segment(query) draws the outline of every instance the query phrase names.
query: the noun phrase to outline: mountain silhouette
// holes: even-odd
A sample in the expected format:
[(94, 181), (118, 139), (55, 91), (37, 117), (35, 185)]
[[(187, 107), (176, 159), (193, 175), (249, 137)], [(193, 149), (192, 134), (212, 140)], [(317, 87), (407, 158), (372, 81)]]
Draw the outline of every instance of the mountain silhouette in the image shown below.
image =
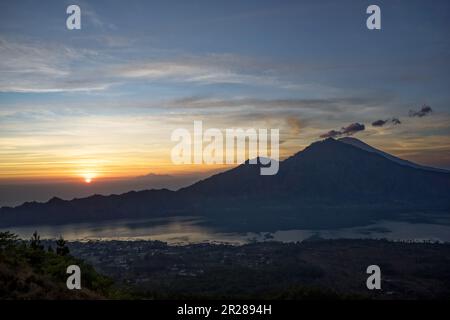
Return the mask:
[(178, 191), (193, 197), (250, 199), (254, 197), (262, 200), (271, 198), (294, 202), (300, 201), (311, 203), (328, 200), (334, 203), (383, 202), (393, 201), (398, 202), (426, 202), (447, 199), (450, 185), (450, 174), (402, 165), (386, 157), (373, 152), (366, 151), (352, 145), (329, 138), (325, 140), (313, 143), (302, 151), (281, 162), (278, 174), (271, 176), (260, 176), (258, 166), (246, 163), (226, 172), (216, 175)]
[(329, 138), (314, 143), (280, 163), (278, 174), (271, 176), (260, 176), (260, 166), (246, 162), (228, 171), (214, 175), (177, 191), (161, 190), (151, 190), (107, 196), (96, 195), (86, 198), (67, 201), (55, 198), (45, 203), (30, 202), (14, 208), (1, 208), (0, 213), (0, 226), (44, 224), (56, 224), (130, 218), (145, 218), (187, 215), (199, 215), (207, 217), (219, 224), (225, 221), (239, 221), (253, 226), (259, 223), (284, 223), (288, 225), (293, 221), (301, 221), (303, 225), (319, 227), (340, 226), (376, 219), (392, 218), (401, 213), (410, 213), (442, 211), (448, 214), (450, 206), (450, 173), (433, 170), (416, 165), (406, 165), (386, 155), (345, 141)]

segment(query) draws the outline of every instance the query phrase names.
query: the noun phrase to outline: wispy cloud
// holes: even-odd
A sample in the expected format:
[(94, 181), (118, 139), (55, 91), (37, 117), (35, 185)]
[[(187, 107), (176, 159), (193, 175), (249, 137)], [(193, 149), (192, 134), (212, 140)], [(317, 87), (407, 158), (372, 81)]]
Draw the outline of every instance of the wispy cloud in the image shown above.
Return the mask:
[[(0, 53), (2, 57), (0, 64), (0, 92), (60, 92), (105, 90), (113, 84), (122, 83), (148, 83), (155, 82), (167, 85), (181, 83), (196, 85), (232, 84), (241, 86), (266, 87), (295, 91), (301, 89), (306, 90), (314, 88), (315, 84), (294, 81), (274, 72), (261, 71), (261, 63), (248, 58), (224, 54), (209, 54), (198, 56), (181, 56), (131, 59), (124, 57), (119, 53), (112, 53), (99, 47), (94, 50), (88, 49), (81, 49), (55, 43), (38, 43), (30, 40), (20, 42), (0, 37)], [(122, 38), (103, 37), (99, 43), (108, 48), (116, 46), (122, 46), (127, 41)]]
[(198, 97), (187, 97), (182, 99), (168, 102), (165, 106), (174, 108), (193, 109), (224, 108), (254, 107), (259, 109), (264, 108), (270, 109), (274, 107), (280, 109), (286, 108), (300, 110), (326, 110), (330, 112), (342, 112), (356, 107), (361, 109), (377, 107), (382, 101), (386, 101), (385, 98), (375, 97), (338, 97), (323, 99), (292, 98), (288, 99), (269, 99), (247, 98), (222, 99), (218, 98)]
[(298, 88), (296, 83), (292, 83), (279, 75), (267, 74), (255, 68), (253, 63), (247, 59), (226, 55), (208, 55), (202, 56), (176, 57), (159, 61), (155, 61), (154, 59), (150, 62), (141, 61), (141, 62), (127, 64), (118, 67), (113, 71), (117, 76), (132, 79), (162, 80), (166, 81), (192, 83), (204, 85), (219, 84), (231, 84), (255, 86), (267, 86), (286, 89), (291, 89)]
[(56, 44), (40, 44), (32, 41), (26, 42), (20, 42), (12, 41), (8, 39), (0, 38), (0, 76), (0, 92), (14, 92), (23, 93), (27, 92), (36, 93), (46, 92), (87, 91), (104, 90), (110, 85), (107, 81), (93, 77), (91, 71), (84, 67), (81, 62), (89, 64), (90, 61), (96, 61), (100, 59), (97, 52), (89, 49), (78, 49)]
[(115, 30), (118, 28), (115, 24), (105, 21), (97, 12), (93, 10), (93, 8), (85, 3), (82, 5), (83, 9), (83, 17), (85, 17), (88, 19), (88, 23), (91, 23), (94, 27), (102, 29), (111, 30)]

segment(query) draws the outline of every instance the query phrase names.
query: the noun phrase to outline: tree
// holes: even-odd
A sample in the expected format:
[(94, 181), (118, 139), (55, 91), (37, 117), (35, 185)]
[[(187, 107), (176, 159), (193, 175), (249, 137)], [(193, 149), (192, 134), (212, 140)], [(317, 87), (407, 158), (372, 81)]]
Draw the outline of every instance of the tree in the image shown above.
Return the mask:
[(44, 250), (44, 246), (41, 243), (40, 237), (36, 230), (32, 236), (30, 240), (30, 246), (32, 249), (39, 250)]
[(66, 244), (66, 241), (60, 235), (60, 237), (56, 242), (57, 247), (56, 248), (56, 254), (63, 256), (65, 256), (69, 254), (69, 249)]
[(4, 232), (0, 232), (0, 249), (2, 249), (11, 245), (15, 244), (15, 243), (17, 240), (17, 235), (14, 234), (8, 231)]

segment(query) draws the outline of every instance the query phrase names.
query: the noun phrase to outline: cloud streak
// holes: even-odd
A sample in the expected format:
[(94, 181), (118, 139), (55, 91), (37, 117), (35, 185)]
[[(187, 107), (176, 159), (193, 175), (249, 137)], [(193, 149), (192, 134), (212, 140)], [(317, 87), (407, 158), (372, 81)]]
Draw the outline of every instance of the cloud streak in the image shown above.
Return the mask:
[(37, 93), (69, 92), (92, 91), (104, 90), (111, 85), (111, 80), (108, 81), (97, 75), (89, 69), (83, 66), (84, 63), (97, 62), (103, 59), (96, 51), (87, 49), (76, 49), (62, 45), (49, 43), (45, 45), (33, 42), (21, 42), (13, 41), (4, 38), (0, 38), (0, 78), (0, 92)]
[(246, 57), (224, 54), (211, 54), (213, 55), (191, 56), (178, 56), (168, 59), (164, 59), (148, 61), (141, 61), (114, 67), (113, 72), (117, 77), (128, 79), (157, 81), (156, 80), (171, 82), (189, 83), (203, 85), (228, 84), (269, 87), (291, 90), (297, 90), (303, 86), (307, 87), (313, 85), (303, 83), (293, 82), (285, 78), (282, 74), (276, 73), (269, 74), (264, 72), (267, 65)]
[(245, 86), (278, 88), (284, 90), (296, 90), (310, 88), (315, 85), (308, 83), (301, 83), (287, 79), (283, 74), (273, 72), (269, 74), (263, 71), (263, 67), (257, 67), (265, 64), (254, 61), (250, 58), (224, 54), (189, 56), (157, 57), (152, 59), (143, 57), (139, 59), (131, 60), (112, 54), (100, 46), (95, 50), (75, 48), (55, 43), (49, 43), (43, 44), (31, 41), (17, 41), (0, 37), (0, 76), (0, 92), (61, 92), (103, 90), (107, 89), (113, 84), (129, 84), (158, 82), (162, 84), (185, 83), (195, 85), (231, 84)]

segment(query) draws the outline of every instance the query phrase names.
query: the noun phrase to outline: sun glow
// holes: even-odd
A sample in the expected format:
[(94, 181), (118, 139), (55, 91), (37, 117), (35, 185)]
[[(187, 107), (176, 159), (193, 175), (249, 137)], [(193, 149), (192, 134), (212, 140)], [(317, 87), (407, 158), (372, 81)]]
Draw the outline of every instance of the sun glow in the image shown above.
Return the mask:
[(85, 173), (84, 175), (83, 173), (84, 182), (88, 184), (90, 184), (93, 180), (95, 178), (95, 174), (93, 173)]

